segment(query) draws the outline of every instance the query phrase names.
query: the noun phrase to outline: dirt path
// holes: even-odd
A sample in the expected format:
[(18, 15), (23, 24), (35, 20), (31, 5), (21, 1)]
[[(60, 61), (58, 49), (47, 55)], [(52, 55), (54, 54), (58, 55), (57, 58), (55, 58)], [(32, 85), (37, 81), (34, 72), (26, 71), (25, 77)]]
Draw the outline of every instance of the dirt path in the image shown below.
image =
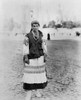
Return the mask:
[[(80, 42), (78, 47), (78, 45), (77, 42), (69, 41), (71, 42), (63, 41), (54, 41), (54, 43), (50, 42), (48, 45), (49, 50), (48, 50), (50, 58), (48, 56), (48, 63), (47, 61), (48, 68), (47, 66), (48, 77), (52, 78), (53, 79), (49, 79), (49, 83), (47, 87), (43, 90), (44, 97), (42, 98), (34, 98), (33, 96), (32, 100), (69, 100), (80, 100), (81, 94), (81, 73), (80, 56), (81, 55), (80, 48), (81, 44)], [(0, 48), (1, 46), (0, 53), (0, 100), (24, 100), (25, 96), (25, 91), (23, 90), (21, 81), (23, 74), (23, 70), (22, 53), (22, 38), (21, 40), (16, 38), (12, 39), (8, 38), (4, 38), (0, 40)], [(77, 48), (79, 47), (79, 49)], [(50, 66), (52, 67), (49, 67)]]

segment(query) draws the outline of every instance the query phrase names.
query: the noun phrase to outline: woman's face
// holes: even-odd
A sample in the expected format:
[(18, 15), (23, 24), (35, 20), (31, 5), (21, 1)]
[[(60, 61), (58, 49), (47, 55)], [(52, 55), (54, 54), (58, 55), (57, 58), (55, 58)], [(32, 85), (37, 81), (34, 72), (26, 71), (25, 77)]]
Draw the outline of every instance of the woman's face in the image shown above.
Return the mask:
[(33, 24), (32, 29), (37, 30), (39, 29), (39, 25), (37, 24)]

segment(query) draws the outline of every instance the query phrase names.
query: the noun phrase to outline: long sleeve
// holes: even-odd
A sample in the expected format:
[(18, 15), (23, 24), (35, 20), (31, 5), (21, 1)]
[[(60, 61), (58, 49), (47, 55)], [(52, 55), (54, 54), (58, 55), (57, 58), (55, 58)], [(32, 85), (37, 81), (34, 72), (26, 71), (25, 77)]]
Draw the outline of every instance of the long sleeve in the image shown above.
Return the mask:
[(28, 37), (25, 36), (25, 38), (23, 42), (23, 55), (25, 55), (29, 54), (29, 41)]
[(45, 40), (43, 39), (42, 47), (45, 54), (47, 54), (47, 45)]

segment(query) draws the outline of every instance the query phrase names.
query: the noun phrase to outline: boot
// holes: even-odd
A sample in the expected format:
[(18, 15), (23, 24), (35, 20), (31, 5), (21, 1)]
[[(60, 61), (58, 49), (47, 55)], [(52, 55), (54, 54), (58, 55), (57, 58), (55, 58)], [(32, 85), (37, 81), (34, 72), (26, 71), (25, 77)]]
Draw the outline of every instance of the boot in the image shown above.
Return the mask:
[(26, 94), (26, 96), (25, 100), (31, 100), (32, 95), (32, 91), (28, 91)]
[(41, 92), (39, 91), (41, 90), (36, 90), (36, 94), (35, 92), (36, 97), (41, 98), (42, 96)]

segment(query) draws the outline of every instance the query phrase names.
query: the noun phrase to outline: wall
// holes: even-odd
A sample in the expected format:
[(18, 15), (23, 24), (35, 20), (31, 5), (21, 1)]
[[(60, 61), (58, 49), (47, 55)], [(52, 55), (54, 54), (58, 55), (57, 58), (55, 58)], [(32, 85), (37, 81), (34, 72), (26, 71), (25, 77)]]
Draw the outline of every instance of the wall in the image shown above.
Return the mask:
[[(58, 39), (65, 39), (76, 38), (76, 31), (80, 32), (81, 34), (81, 28), (70, 29), (62, 28), (57, 29), (49, 28), (44, 28), (40, 30), (43, 32), (43, 38), (46, 39), (47, 39), (47, 35), (49, 32), (51, 40)], [(81, 38), (81, 35), (80, 36)]]

